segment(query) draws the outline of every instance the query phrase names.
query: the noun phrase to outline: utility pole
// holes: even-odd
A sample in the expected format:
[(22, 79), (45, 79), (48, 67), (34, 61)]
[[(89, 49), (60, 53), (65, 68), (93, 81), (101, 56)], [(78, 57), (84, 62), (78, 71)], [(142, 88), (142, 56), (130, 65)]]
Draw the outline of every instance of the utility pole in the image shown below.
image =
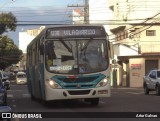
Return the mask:
[(84, 22), (85, 24), (89, 24), (89, 0), (85, 0), (84, 15)]
[(68, 5), (68, 7), (83, 7), (84, 9), (84, 24), (89, 24), (89, 0), (84, 0), (84, 5), (77, 5), (79, 4), (75, 5)]

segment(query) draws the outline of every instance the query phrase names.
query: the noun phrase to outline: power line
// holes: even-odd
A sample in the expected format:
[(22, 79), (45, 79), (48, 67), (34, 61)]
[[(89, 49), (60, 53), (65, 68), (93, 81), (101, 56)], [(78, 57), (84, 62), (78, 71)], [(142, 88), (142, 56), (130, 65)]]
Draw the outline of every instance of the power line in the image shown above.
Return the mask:
[[(160, 25), (159, 21), (158, 23), (151, 22), (153, 23), (144, 23), (148, 21), (147, 19), (143, 24), (148, 26), (150, 26), (142, 30), (137, 32), (138, 33), (133, 33), (133, 36), (138, 34), (150, 28), (155, 25)], [(160, 14), (159, 12), (158, 14), (157, 14), (154, 16), (152, 17), (155, 17)], [(117, 38), (113, 38), (112, 40), (114, 39), (115, 40)], [(117, 42), (115, 41), (111, 41), (113, 42)], [(122, 43), (120, 42), (118, 41), (118, 43)], [(140, 25), (142, 25), (141, 23)], [(145, 25), (145, 27), (146, 27), (146, 26)], [(141, 28), (140, 27), (140, 29), (141, 29)], [(130, 31), (130, 33), (131, 33), (131, 32)], [(112, 39), (110, 39), (110, 40), (111, 40)], [(126, 42), (125, 41), (125, 43), (126, 43)]]
[[(124, 23), (124, 20), (122, 19), (112, 19), (108, 20), (104, 20), (107, 22), (107, 21), (112, 22), (118, 22), (123, 21)], [(34, 21), (28, 21), (30, 20), (26, 21), (28, 20), (24, 21), (19, 21), (21, 20), (17, 21), (18, 22), (55, 22), (53, 21), (40, 21), (42, 20), (38, 21), (36, 20)], [(150, 16), (149, 18), (141, 19), (127, 19), (127, 21), (133, 21), (138, 20), (136, 21), (141, 20), (147, 20), (148, 22), (148, 19), (151, 19)], [(160, 19), (160, 18), (151, 18), (153, 19), (151, 20), (155, 20)], [(105, 21), (103, 20), (96, 20), (99, 21)], [(94, 19), (94, 21), (95, 21), (95, 20)]]
[[(154, 20), (153, 19), (160, 14), (160, 12), (158, 12), (158, 13), (151, 17), (147, 18), (142, 22), (141, 23), (140, 25), (142, 25), (143, 22), (143, 24), (150, 20)], [(135, 26), (133, 26), (129, 28), (124, 31), (127, 31), (131, 29), (135, 28)], [(110, 34), (109, 36), (116, 35), (114, 34)], [(111, 40), (115, 40), (115, 38), (111, 38), (113, 39), (109, 39)], [(145, 25), (141, 26), (143, 27), (147, 26)], [(128, 33), (129, 34), (132, 32)], [(135, 25), (134, 23), (133, 25)]]
[[(110, 40), (114, 40), (116, 41), (111, 41), (113, 42), (111, 43), (116, 42), (116, 44), (121, 43), (131, 43), (129, 42), (125, 42), (127, 41), (123, 42), (123, 40), (118, 40), (120, 41), (115, 40), (117, 38), (112, 38), (114, 39), (108, 39)], [(150, 26), (138, 32), (133, 34), (133, 36), (138, 34), (152, 27), (153, 25)], [(133, 43), (139, 43), (137, 41)], [(128, 36), (127, 38), (129, 38)]]
[[(31, 13), (29, 13), (27, 10), (27, 13), (23, 13), (22, 14), (23, 10), (15, 12), (12, 12), (17, 15), (17, 17), (35, 17), (35, 15), (32, 15), (34, 16), (24, 15), (26, 14), (35, 14), (42, 11), (43, 11), (43, 14), (36, 15), (37, 16), (56, 16), (65, 15), (64, 12), (65, 9), (58, 9), (54, 10), (47, 10), (35, 11), (37, 13), (32, 12), (34, 11), (32, 9)], [(101, 12), (102, 11), (107, 9), (105, 8), (96, 9), (96, 6), (95, 9), (90, 9), (92, 12), (92, 14), (96, 13), (94, 14), (100, 13), (98, 12), (104, 13), (108, 13), (104, 11), (105, 12)], [(124, 8), (121, 8), (121, 12), (125, 11), (123, 12), (127, 11), (122, 9)], [(63, 12), (57, 11), (59, 12), (53, 12), (58, 10), (61, 10)], [(148, 10), (152, 11), (156, 11), (158, 10), (153, 10), (149, 9)], [(24, 16), (18, 16), (19, 15), (23, 14), (22, 15)], [(141, 10), (135, 10), (138, 11), (143, 11)], [(153, 8), (155, 9), (154, 5)], [(72, 8), (70, 11), (71, 13)], [(48, 15), (45, 15), (46, 14)]]
[[(124, 22), (124, 20), (90, 20), (92, 23), (92, 21), (101, 22), (101, 24), (116, 25), (121, 25), (119, 24), (125, 25), (129, 24), (136, 25), (154, 25), (152, 24), (157, 25), (159, 25), (160, 23), (159, 22), (151, 23), (143, 23), (146, 21), (150, 20), (152, 18), (149, 18), (145, 19), (129, 19), (127, 20), (128, 22)], [(42, 23), (40, 24), (50, 23), (51, 24), (57, 22), (55, 23), (59, 22), (63, 22), (70, 21), (72, 20), (68, 20), (60, 21), (59, 20), (53, 21), (47, 21), (39, 20), (41, 21), (35, 20), (36, 21), (31, 20), (33, 21), (28, 20), (24, 21), (18, 20), (16, 24), (18, 25), (19, 24), (38, 24)], [(159, 20), (160, 18), (154, 18), (151, 20)], [(143, 22), (138, 22), (140, 23), (135, 22), (136, 21), (143, 21), (141, 20), (146, 20)], [(0, 21), (1, 22), (11, 22), (9, 21)], [(134, 21), (134, 22), (129, 22), (130, 21)], [(2, 25), (1, 23), (0, 25)], [(5, 25), (4, 23), (3, 25)]]

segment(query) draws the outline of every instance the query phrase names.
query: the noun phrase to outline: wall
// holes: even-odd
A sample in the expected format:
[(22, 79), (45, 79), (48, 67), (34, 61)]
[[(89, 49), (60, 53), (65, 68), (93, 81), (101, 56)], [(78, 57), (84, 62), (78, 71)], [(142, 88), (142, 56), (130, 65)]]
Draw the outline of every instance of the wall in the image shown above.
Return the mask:
[(119, 46), (120, 50), (120, 53), (119, 51), (120, 56), (133, 55), (138, 55), (138, 51), (131, 48), (132, 47), (123, 46), (125, 45), (121, 45)]
[(22, 53), (26, 53), (26, 50), (29, 43), (45, 28), (45, 26), (42, 26), (36, 29), (33, 29), (27, 30), (23, 32), (19, 32), (19, 49), (20, 49), (24, 52)]
[(159, 9), (160, 1), (146, 0), (129, 0), (130, 6), (130, 11), (129, 11), (130, 13), (128, 15), (128, 19), (140, 19), (138, 18), (145, 19), (151, 17), (159, 12)]
[(121, 56), (134, 55), (138, 55), (138, 50), (135, 50), (131, 48), (124, 45), (117, 44), (113, 45), (113, 47), (114, 51), (113, 49), (114, 53), (114, 55), (117, 56)]
[(129, 63), (130, 73), (130, 87), (143, 87), (143, 77), (145, 73), (145, 59), (143, 58), (136, 58), (132, 59), (129, 59)]
[[(156, 30), (156, 35), (154, 36), (146, 36), (146, 31), (143, 31), (141, 34), (140, 44), (141, 48), (141, 53), (155, 53), (160, 52), (160, 47), (159, 49), (160, 43), (160, 38), (159, 40), (160, 36), (159, 26), (153, 26), (148, 29), (146, 30)], [(147, 27), (149, 27), (148, 25)]]
[(26, 53), (27, 46), (35, 37), (36, 36), (32, 36), (30, 35), (26, 33), (28, 32), (19, 32), (19, 49), (20, 49), (24, 52), (22, 53)]

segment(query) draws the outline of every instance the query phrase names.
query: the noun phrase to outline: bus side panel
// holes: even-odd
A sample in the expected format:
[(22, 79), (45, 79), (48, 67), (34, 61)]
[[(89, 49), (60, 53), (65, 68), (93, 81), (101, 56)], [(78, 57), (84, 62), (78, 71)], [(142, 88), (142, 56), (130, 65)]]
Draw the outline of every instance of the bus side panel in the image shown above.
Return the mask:
[(44, 67), (44, 63), (40, 63), (39, 66), (40, 72), (39, 70), (40, 74), (39, 77), (40, 75), (40, 86), (41, 98), (44, 99), (45, 99), (45, 83), (44, 70), (45, 70)]
[(40, 64), (35, 65), (37, 66), (28, 66), (27, 69), (27, 82), (28, 90), (32, 97), (33, 96), (35, 98), (45, 99), (45, 91), (44, 76), (44, 63), (40, 63)]
[(32, 66), (32, 73), (30, 74), (32, 74), (31, 78), (32, 82), (31, 80), (32, 89), (30, 90), (32, 90), (32, 94), (33, 94), (35, 98), (40, 99), (45, 99), (45, 95), (44, 91), (45, 93), (44, 89), (45, 91), (44, 82), (44, 64), (42, 63), (40, 64), (38, 64), (34, 66)]
[(35, 72), (34, 66), (33, 66), (28, 70), (30, 70), (29, 73), (30, 73), (31, 85), (31, 96), (32, 94), (35, 98), (35, 84), (34, 80)]
[(29, 67), (27, 67), (26, 70), (27, 81), (27, 85), (29, 93), (31, 94), (31, 82), (30, 78)]
[(34, 77), (35, 85), (35, 97), (39, 99), (41, 99), (41, 95), (40, 82), (40, 77), (39, 68), (39, 64), (36, 64), (34, 68), (35, 73)]

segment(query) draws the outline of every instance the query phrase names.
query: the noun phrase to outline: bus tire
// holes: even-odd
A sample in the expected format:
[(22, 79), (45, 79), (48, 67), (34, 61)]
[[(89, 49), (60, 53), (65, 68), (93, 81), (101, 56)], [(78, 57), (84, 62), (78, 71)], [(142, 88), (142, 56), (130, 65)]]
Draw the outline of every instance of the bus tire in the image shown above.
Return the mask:
[(48, 107), (49, 106), (49, 102), (44, 100), (45, 99), (41, 99), (41, 101), (42, 105)]
[(3, 106), (7, 106), (7, 93), (5, 93), (5, 99), (3, 105)]
[(157, 85), (156, 88), (156, 95), (159, 96), (160, 96), (160, 85)]
[(144, 94), (147, 95), (149, 94), (149, 90), (146, 84), (144, 86)]
[(34, 102), (35, 98), (33, 95), (34, 94), (31, 94), (31, 100), (33, 100)]

